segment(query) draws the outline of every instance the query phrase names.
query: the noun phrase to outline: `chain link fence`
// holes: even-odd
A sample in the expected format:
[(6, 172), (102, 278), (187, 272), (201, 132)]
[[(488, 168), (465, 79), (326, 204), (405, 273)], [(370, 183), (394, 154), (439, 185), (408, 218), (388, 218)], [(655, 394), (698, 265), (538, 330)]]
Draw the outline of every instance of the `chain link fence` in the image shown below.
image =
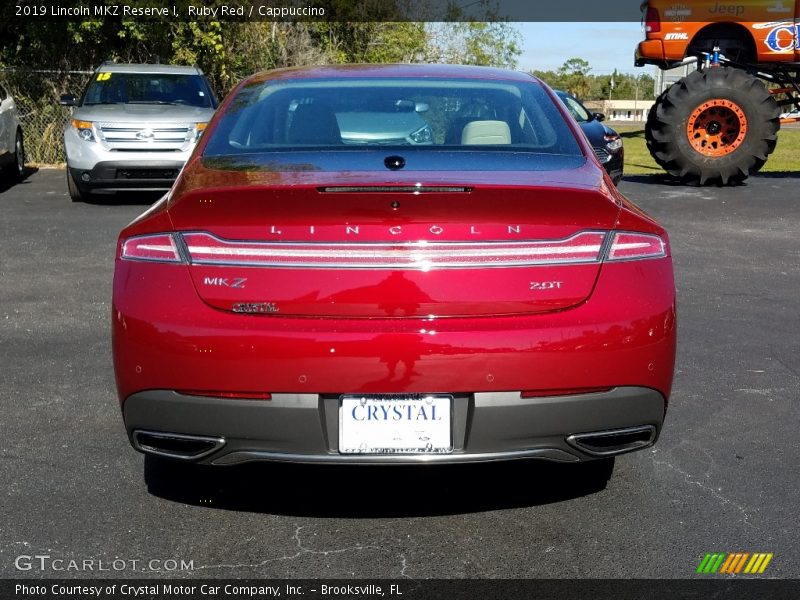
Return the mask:
[(64, 127), (70, 115), (70, 108), (59, 105), (59, 96), (63, 93), (72, 93), (79, 97), (91, 75), (92, 71), (70, 71), (11, 69), (0, 69), (0, 80), (14, 98), (22, 126), (28, 164), (57, 164), (65, 162), (63, 135)]

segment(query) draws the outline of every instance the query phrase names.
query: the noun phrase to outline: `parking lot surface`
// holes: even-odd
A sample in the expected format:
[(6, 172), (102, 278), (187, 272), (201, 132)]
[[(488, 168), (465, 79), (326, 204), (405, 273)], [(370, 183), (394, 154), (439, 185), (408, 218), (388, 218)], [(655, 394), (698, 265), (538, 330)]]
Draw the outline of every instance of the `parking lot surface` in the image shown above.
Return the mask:
[[(618, 458), (614, 475), (604, 490), (584, 490), (570, 470), (533, 462), (426, 468), (342, 467), (249, 465), (183, 481), (160, 478), (127, 443), (115, 395), (110, 349), (110, 293), (117, 232), (154, 199), (125, 196), (109, 204), (74, 204), (68, 199), (64, 171), (41, 169), (16, 186), (0, 185), (0, 477), (3, 483), (0, 525), (0, 576), (9, 577), (195, 576), (200, 577), (567, 577), (692, 577), (705, 552), (774, 552), (767, 576), (800, 578), (800, 543), (797, 538), (799, 444), (797, 434), (800, 387), (800, 203), (798, 178), (756, 177), (738, 188), (686, 188), (652, 177), (627, 179), (619, 189), (667, 226), (672, 241), (679, 300), (679, 345), (675, 386), (663, 434), (656, 448)], [(45, 555), (67, 561), (128, 561), (122, 570), (17, 570), (19, 555)], [(191, 565), (173, 570), (171, 560)]]

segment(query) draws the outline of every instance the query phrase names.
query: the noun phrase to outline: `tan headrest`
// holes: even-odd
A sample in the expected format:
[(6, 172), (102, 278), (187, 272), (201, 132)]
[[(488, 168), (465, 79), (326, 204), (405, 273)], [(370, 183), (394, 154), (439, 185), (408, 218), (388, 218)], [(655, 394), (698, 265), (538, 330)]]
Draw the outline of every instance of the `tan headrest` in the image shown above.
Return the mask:
[(491, 120), (484, 120), (480, 121), (472, 121), (466, 124), (462, 132), (462, 136), (461, 141), (462, 145), (482, 145), (505, 144), (511, 144), (511, 137), (509, 125), (505, 121)]

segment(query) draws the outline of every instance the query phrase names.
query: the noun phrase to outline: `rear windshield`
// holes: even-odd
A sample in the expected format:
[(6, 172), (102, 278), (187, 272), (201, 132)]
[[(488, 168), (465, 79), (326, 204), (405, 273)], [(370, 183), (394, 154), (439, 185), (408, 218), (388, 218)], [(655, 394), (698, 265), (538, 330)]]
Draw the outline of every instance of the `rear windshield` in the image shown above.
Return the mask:
[(228, 106), (204, 151), (206, 157), (215, 157), (319, 148), (350, 149), (399, 146), (425, 148), (499, 150), (554, 155), (582, 156), (578, 143), (551, 99), (539, 83), (425, 78), (412, 79), (366, 78), (362, 79), (341, 78), (334, 80), (297, 80), (249, 84), (241, 89)]
[(213, 108), (213, 97), (203, 77), (199, 75), (167, 74), (142, 74), (111, 72), (101, 72), (96, 74), (87, 89), (83, 101), (83, 105), (127, 103), (181, 105), (205, 108)]

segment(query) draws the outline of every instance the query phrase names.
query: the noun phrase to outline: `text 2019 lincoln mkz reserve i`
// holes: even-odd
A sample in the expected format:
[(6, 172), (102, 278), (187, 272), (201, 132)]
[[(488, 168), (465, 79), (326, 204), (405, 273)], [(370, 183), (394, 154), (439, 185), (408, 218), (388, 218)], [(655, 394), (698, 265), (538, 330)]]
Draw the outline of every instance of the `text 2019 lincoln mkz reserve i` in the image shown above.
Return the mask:
[(220, 107), (170, 193), (123, 230), (118, 242), (113, 297), (113, 347), (118, 391), (127, 432), (135, 449), (165, 457), (219, 466), (261, 460), (327, 463), (445, 463), (530, 458), (566, 462), (595, 461), (654, 444), (663, 423), (673, 375), (676, 341), (675, 291), (669, 241), (663, 228), (616, 191), (574, 120), (550, 89), (530, 75), (490, 68), (395, 65), (306, 68), (259, 73), (240, 83)]

